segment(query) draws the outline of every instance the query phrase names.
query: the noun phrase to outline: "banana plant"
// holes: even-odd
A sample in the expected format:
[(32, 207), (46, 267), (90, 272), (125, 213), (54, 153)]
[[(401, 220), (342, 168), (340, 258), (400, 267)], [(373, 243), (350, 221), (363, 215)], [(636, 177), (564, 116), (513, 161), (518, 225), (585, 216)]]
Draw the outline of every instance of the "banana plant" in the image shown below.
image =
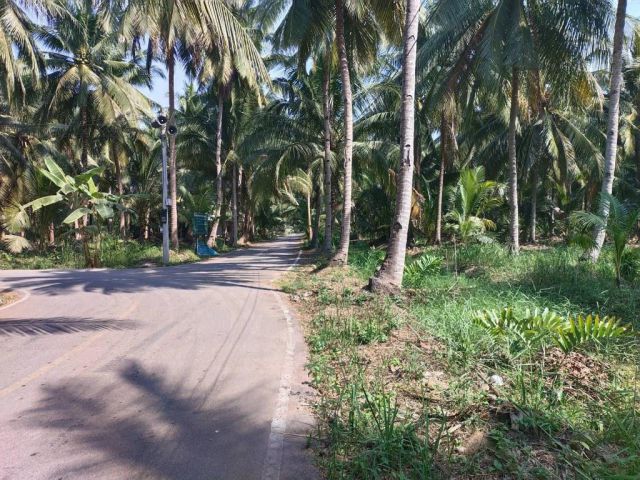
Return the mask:
[[(582, 233), (592, 232), (595, 229), (603, 230), (613, 243), (614, 266), (615, 270), (617, 287), (620, 287), (622, 275), (621, 274), (623, 257), (626, 249), (627, 244), (631, 236), (636, 229), (640, 218), (640, 210), (629, 205), (623, 203), (614, 196), (607, 194), (602, 194), (601, 203), (608, 204), (608, 217), (593, 213), (584, 211), (576, 212), (571, 215), (570, 219), (574, 226)], [(594, 243), (589, 241), (588, 248), (593, 248)]]
[[(116, 210), (122, 210), (121, 197), (110, 193), (100, 191), (93, 178), (100, 175), (105, 171), (103, 167), (92, 168), (76, 176), (67, 175), (57, 163), (51, 158), (44, 158), (45, 167), (39, 171), (59, 189), (55, 194), (41, 197), (21, 206), (21, 215), (26, 217), (29, 208), (33, 213), (47, 206), (59, 203), (65, 203), (70, 211), (62, 223), (69, 225), (74, 225), (82, 242), (85, 265), (90, 268), (100, 267), (101, 223), (113, 217)], [(92, 252), (91, 243), (92, 238), (94, 242), (94, 247)], [(89, 222), (93, 218), (93, 225)]]

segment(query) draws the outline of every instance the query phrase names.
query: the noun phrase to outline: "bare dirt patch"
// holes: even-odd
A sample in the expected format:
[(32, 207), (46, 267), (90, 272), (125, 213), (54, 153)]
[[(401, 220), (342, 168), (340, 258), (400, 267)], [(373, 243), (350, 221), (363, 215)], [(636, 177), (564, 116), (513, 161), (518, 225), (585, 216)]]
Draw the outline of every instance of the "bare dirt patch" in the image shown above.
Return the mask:
[(22, 296), (20, 293), (13, 290), (4, 290), (0, 292), (0, 308), (2, 308), (18, 301)]

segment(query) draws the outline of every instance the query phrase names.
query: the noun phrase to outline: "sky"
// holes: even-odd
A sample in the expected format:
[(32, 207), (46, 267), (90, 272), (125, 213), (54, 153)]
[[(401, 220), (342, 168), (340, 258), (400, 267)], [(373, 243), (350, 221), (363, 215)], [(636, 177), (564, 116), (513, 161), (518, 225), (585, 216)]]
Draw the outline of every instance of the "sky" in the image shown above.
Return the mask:
[[(143, 94), (166, 109), (168, 106), (168, 83), (167, 79), (156, 76), (153, 80), (152, 89), (144, 88), (140, 88)], [(175, 75), (176, 99), (183, 93), (188, 82), (187, 76), (185, 74), (183, 69), (180, 67), (176, 69)], [(162, 67), (159, 64), (158, 67)]]
[[(153, 100), (155, 102), (166, 108), (168, 104), (168, 89), (167, 78), (163, 79), (158, 77), (154, 79), (152, 90), (142, 89), (143, 93)], [(176, 92), (177, 96), (184, 92), (185, 87), (188, 83), (188, 79), (182, 68), (176, 68)], [(640, 0), (628, 0), (627, 11), (628, 15), (635, 17), (640, 19)]]
[[(142, 92), (155, 102), (165, 108), (168, 106), (168, 86), (167, 79), (157, 76), (153, 81), (153, 85), (151, 89), (141, 88)], [(184, 92), (185, 88), (189, 81), (181, 66), (176, 69), (176, 76), (175, 80), (176, 90), (176, 98)], [(628, 0), (627, 11), (628, 15), (640, 19), (640, 0)], [(33, 13), (28, 8), (28, 12), (33, 18)], [(157, 66), (162, 69), (162, 65)]]

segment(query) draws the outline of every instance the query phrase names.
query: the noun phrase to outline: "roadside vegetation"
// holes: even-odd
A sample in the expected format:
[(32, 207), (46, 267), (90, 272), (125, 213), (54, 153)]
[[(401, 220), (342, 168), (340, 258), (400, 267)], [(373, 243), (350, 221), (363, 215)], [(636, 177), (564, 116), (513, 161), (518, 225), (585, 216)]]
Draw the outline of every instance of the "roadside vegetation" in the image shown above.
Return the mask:
[[(326, 269), (322, 260), (290, 275), (283, 287), (304, 319), (310, 352), (308, 368), (318, 395), (314, 407), (319, 420), (317, 458), (328, 478), (413, 478), (417, 479), (510, 478), (543, 479), (571, 478), (600, 479), (634, 478), (640, 471), (639, 338), (631, 332), (640, 314), (640, 283), (627, 281), (618, 289), (611, 263), (603, 261), (595, 265), (580, 260), (582, 249), (562, 247), (526, 248), (516, 260), (501, 245), (471, 245), (413, 250), (409, 263), (402, 296), (378, 297), (363, 289), (367, 279), (381, 263), (385, 252), (362, 243), (352, 246), (349, 269)], [(546, 336), (542, 321), (521, 336), (513, 324), (487, 325), (484, 313), (501, 311), (509, 307), (518, 318), (537, 311), (541, 319), (546, 308), (562, 319), (584, 315), (614, 316), (620, 320), (607, 334), (584, 328), (582, 340), (561, 344)]]
[[(302, 232), (317, 255), (317, 270), (292, 277), (286, 288), (307, 313), (311, 370), (318, 393), (320, 460), (329, 479), (438, 478), (637, 478), (640, 472), (637, 391), (640, 260), (640, 29), (625, 0), (149, 0), (0, 0), (0, 268), (135, 266), (157, 263), (164, 218), (176, 263), (196, 260), (190, 250), (199, 242), (224, 250), (290, 230)], [(144, 94), (164, 74), (167, 79), (166, 105), (159, 105)], [(168, 202), (162, 205), (161, 160), (164, 145), (168, 162)], [(194, 229), (194, 215), (206, 215), (205, 227)], [(175, 85), (179, 69), (187, 75), (188, 85)]]
[[(162, 143), (159, 129), (151, 125), (161, 111), (171, 132), (167, 139), (171, 243), (174, 251), (171, 262), (194, 261), (194, 213), (208, 215), (207, 234), (198, 239), (222, 250), (282, 230), (283, 219), (258, 223), (269, 207), (249, 196), (233, 137), (241, 134), (222, 130), (233, 119), (234, 126), (246, 121), (252, 110), (240, 106), (258, 102), (259, 86), (270, 82), (257, 46), (263, 37), (256, 29), (254, 38), (247, 32), (253, 7), (242, 8), (225, 0), (170, 2), (139, 0), (119, 2), (72, 0), (9, 0), (0, 2), (0, 184), (0, 267), (5, 268), (82, 267), (124, 267), (156, 262), (162, 233), (161, 160)], [(168, 79), (168, 106), (158, 105), (142, 92), (166, 72)], [(175, 67), (189, 70), (195, 85), (180, 85), (181, 97), (176, 96)], [(238, 93), (234, 107), (227, 109), (233, 87)], [(224, 114), (227, 120), (218, 125), (210, 119)]]
[[(44, 269), (67, 268), (85, 268), (85, 258), (82, 250), (79, 245), (69, 242), (56, 247), (52, 247), (39, 251), (27, 251), (17, 254), (11, 254), (7, 252), (0, 252), (0, 269)], [(125, 241), (115, 236), (106, 236), (102, 241), (100, 252), (100, 265), (105, 268), (157, 267), (162, 265), (162, 250), (160, 246), (152, 244), (146, 244), (134, 241)], [(200, 259), (192, 250), (183, 249), (179, 252), (171, 252), (170, 259), (170, 264), (192, 263)]]

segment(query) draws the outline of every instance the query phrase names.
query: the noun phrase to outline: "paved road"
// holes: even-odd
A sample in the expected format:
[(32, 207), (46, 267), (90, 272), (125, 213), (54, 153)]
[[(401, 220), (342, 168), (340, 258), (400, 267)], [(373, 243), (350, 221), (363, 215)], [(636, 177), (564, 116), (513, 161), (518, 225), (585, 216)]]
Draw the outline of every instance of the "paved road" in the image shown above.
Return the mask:
[(158, 269), (79, 271), (0, 271), (0, 284), (29, 293), (25, 300), (0, 311), (0, 479), (164, 479), (177, 480), (310, 478), (314, 474), (306, 453), (301, 453), (300, 442), (289, 441), (283, 425), (288, 417), (288, 431), (304, 418), (296, 414), (296, 405), (288, 400), (298, 393), (304, 356), (300, 333), (288, 314), (272, 282), (296, 260), (300, 239), (289, 237), (252, 249), (236, 252), (203, 263)]

